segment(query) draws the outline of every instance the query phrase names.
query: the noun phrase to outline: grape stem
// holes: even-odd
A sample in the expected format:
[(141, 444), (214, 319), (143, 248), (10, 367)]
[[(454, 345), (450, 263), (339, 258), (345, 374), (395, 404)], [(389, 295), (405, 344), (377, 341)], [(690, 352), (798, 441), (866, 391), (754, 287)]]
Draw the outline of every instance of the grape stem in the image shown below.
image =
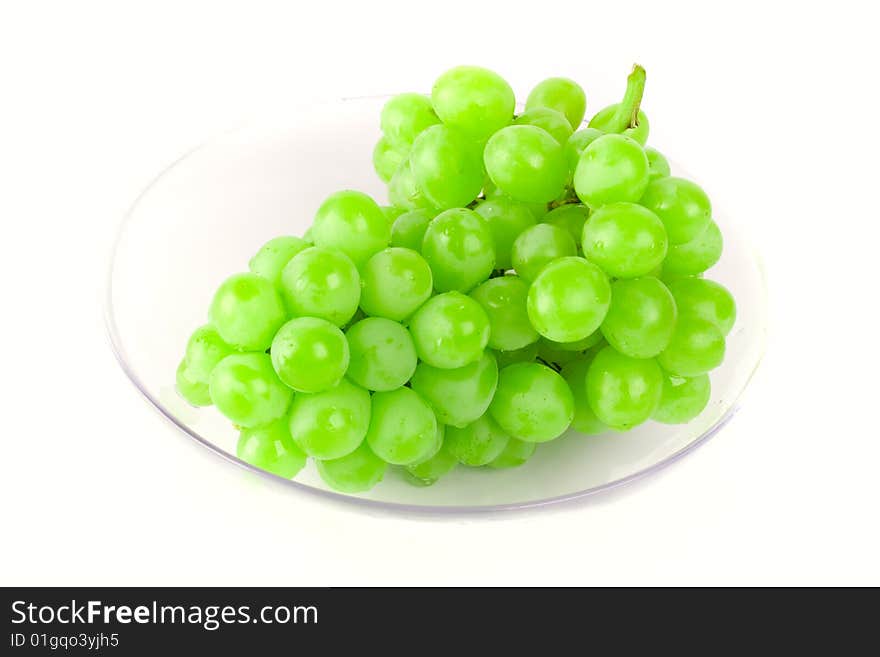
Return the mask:
[(642, 66), (635, 64), (632, 71), (627, 79), (627, 86), (624, 96), (608, 126), (606, 132), (613, 133), (620, 133), (629, 128), (634, 128), (638, 126), (638, 116), (646, 82), (646, 72)]

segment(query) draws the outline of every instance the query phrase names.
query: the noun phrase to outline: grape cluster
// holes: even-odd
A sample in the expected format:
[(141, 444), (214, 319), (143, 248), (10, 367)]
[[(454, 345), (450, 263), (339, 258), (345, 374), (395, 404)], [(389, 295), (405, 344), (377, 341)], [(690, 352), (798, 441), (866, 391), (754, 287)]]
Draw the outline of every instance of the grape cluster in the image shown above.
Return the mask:
[(601, 110), (581, 129), (587, 102), (582, 87), (567, 78), (548, 78), (531, 90), (522, 113), (516, 116), (513, 89), (497, 74), (478, 67), (457, 67), (439, 77), (430, 96), (406, 93), (388, 100), (381, 113), (382, 136), (372, 153), (376, 172), (387, 185), (391, 205), (383, 207), (361, 191), (337, 191), (321, 204), (305, 237), (282, 236), (267, 242), (251, 260), (248, 273), (235, 274), (222, 283), (209, 306), (209, 323), (193, 332), (176, 376), (179, 393), (194, 406), (212, 404), (241, 430), (237, 453), (243, 460), (283, 477), (292, 478), (311, 456), (327, 485), (344, 492), (366, 491), (380, 481), (389, 465), (402, 467), (412, 484), (430, 485), (458, 465), (509, 469), (527, 462), (539, 444), (558, 438), (571, 427), (584, 434), (628, 430), (650, 419), (665, 423), (687, 423), (702, 411), (711, 396), (708, 372), (721, 363), (737, 309), (727, 289), (701, 277), (721, 256), (722, 240), (706, 194), (693, 182), (672, 176), (663, 154), (644, 145), (650, 128), (640, 105), (646, 75), (635, 66), (621, 102)]

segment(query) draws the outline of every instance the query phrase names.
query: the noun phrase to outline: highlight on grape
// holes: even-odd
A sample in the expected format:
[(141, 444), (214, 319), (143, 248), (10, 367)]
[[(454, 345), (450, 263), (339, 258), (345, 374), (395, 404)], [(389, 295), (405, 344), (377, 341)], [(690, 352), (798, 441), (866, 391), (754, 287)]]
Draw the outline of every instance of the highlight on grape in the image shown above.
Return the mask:
[(567, 78), (551, 77), (535, 85), (518, 115), (513, 89), (497, 73), (475, 66), (459, 66), (440, 75), (429, 94), (403, 93), (388, 100), (378, 118), (383, 132), (371, 155), (377, 176), (387, 185), (389, 206), (355, 190), (330, 190), (305, 235), (272, 238), (249, 260), (249, 271), (231, 274), (207, 305), (208, 323), (192, 332), (176, 374), (177, 392), (193, 406), (213, 405), (241, 431), (236, 452), (242, 460), (283, 478), (294, 478), (311, 457), (327, 486), (344, 493), (363, 493), (380, 482), (389, 467), (403, 469), (406, 480), (417, 486), (432, 485), (455, 468), (514, 468), (540, 456), (538, 447), (572, 430), (584, 435), (626, 431), (645, 422), (688, 423), (704, 411), (711, 394), (709, 372), (723, 363), (726, 337), (736, 321), (736, 306), (730, 291), (703, 276), (721, 257), (723, 241), (707, 195), (694, 182), (673, 176), (663, 154), (647, 144), (650, 123), (641, 107), (646, 77), (643, 67), (634, 66), (621, 101), (600, 110), (583, 126), (588, 101), (582, 86)]

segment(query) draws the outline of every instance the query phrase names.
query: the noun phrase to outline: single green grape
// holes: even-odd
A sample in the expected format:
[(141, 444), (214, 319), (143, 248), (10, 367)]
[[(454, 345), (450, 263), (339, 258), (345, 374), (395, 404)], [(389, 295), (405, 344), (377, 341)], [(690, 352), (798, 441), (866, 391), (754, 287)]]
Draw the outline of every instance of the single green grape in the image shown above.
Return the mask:
[(632, 278), (648, 274), (660, 266), (667, 254), (669, 247), (663, 223), (650, 210), (633, 203), (616, 203), (602, 207), (593, 212), (583, 229), (582, 246), (584, 257), (597, 265), (609, 276), (620, 278)]
[(514, 94), (509, 84), (497, 74), (484, 68), (472, 66), (459, 66), (446, 72), (439, 77), (433, 86), (431, 98), (436, 113), (445, 124), (461, 130), (476, 140), (483, 140), (510, 123), (513, 117), (515, 102)]
[(689, 180), (668, 176), (655, 179), (647, 187), (639, 203), (650, 210), (659, 217), (665, 226), (670, 244), (674, 245), (686, 243), (698, 237), (709, 225), (712, 213), (710, 200), (699, 186)]
[(582, 153), (586, 147), (598, 138), (606, 134), (601, 131), (591, 128), (582, 128), (571, 135), (566, 142), (564, 148), (564, 152), (567, 162), (569, 179), (572, 179)]
[(725, 336), (716, 325), (709, 321), (683, 312), (679, 317), (671, 341), (665, 350), (659, 354), (657, 360), (667, 373), (683, 377), (692, 377), (708, 372), (722, 364), (725, 352)]
[(563, 113), (556, 110), (544, 107), (537, 107), (532, 109), (528, 109), (514, 120), (514, 125), (532, 125), (544, 130), (554, 138), (560, 145), (565, 145), (568, 139), (572, 135), (573, 130), (571, 125)]
[(585, 338), (599, 328), (608, 310), (611, 294), (608, 278), (597, 266), (579, 257), (563, 257), (552, 262), (543, 268), (530, 287), (527, 300), (527, 308), (530, 321), (539, 334), (556, 342), (571, 342)]
[(702, 374), (689, 378), (670, 376), (664, 377), (663, 390), (660, 402), (652, 417), (656, 421), (667, 424), (682, 424), (690, 421), (699, 415), (708, 404), (711, 394), (711, 384), (708, 374)]
[(534, 215), (528, 204), (517, 202), (505, 197), (499, 196), (479, 203), (473, 210), (486, 220), (492, 237), (496, 259), (495, 268), (505, 270), (512, 268), (511, 254), (513, 243), (521, 233), (536, 223)]
[(347, 375), (352, 381), (371, 391), (389, 391), (401, 387), (412, 377), (417, 365), (417, 357), (413, 340), (406, 328), (395, 321), (378, 317), (369, 317), (358, 322), (349, 328), (345, 334), (352, 353)]
[(184, 360), (186, 364), (187, 377), (194, 382), (207, 384), (213, 369), (222, 359), (231, 354), (234, 350), (230, 345), (226, 343), (215, 328), (211, 325), (203, 325), (195, 330), (191, 335), (187, 343)]
[[(630, 138), (642, 145), (646, 143), (649, 135), (650, 127), (647, 115), (641, 110), (638, 111), (637, 127), (626, 128), (621, 134)], [(619, 104), (614, 104), (608, 106), (597, 112), (589, 122), (587, 126), (604, 132), (608, 132), (608, 128), (618, 111)]]
[(508, 351), (496, 351), (495, 354), (499, 370), (508, 365), (519, 362), (533, 362), (538, 356), (539, 346), (540, 342), (536, 342), (520, 349)]
[(458, 464), (458, 460), (449, 449), (444, 440), (439, 450), (431, 457), (418, 463), (405, 466), (405, 471), (408, 476), (408, 481), (414, 485), (427, 486), (432, 485), (455, 468)]
[(660, 178), (669, 176), (671, 172), (670, 166), (664, 155), (652, 147), (645, 147), (645, 153), (648, 159), (648, 168), (649, 182)]
[(413, 93), (402, 93), (391, 98), (384, 104), (380, 117), (380, 124), (385, 139), (398, 150), (406, 150), (413, 144), (415, 139), (424, 131), (432, 126), (441, 123), (434, 110), (430, 98), (421, 94)]
[(238, 458), (254, 466), (283, 478), (292, 479), (305, 465), (308, 456), (294, 443), (290, 433), (288, 419), (283, 417), (263, 426), (242, 429), (239, 436), (236, 452)]
[(518, 276), (502, 276), (487, 280), (475, 288), (469, 295), (483, 307), (490, 322), (490, 334), (488, 346), (493, 349), (510, 351), (520, 349), (538, 340), (538, 334), (530, 323), (526, 307), (529, 285)]
[(409, 157), (408, 155), (388, 182), (388, 198), (392, 205), (409, 210), (421, 209), (434, 210), (432, 204), (418, 187)]
[(580, 244), (582, 237), (584, 224), (585, 224), (589, 215), (589, 210), (585, 205), (574, 203), (569, 203), (558, 207), (545, 214), (539, 221), (562, 228), (570, 234), (576, 245)]
[(648, 185), (648, 159), (642, 147), (635, 141), (625, 136), (617, 134), (609, 134), (596, 138), (583, 150), (574, 173), (573, 182), (575, 191), (580, 200), (593, 209), (613, 203), (622, 202), (636, 202), (641, 198)]
[(663, 388), (663, 373), (655, 359), (637, 359), (621, 354), (610, 345), (599, 351), (589, 366), (586, 378), (586, 391), (589, 405), (599, 420), (609, 426), (619, 430), (628, 430), (649, 419), (658, 406)]
[(614, 281), (611, 286), (611, 302), (606, 316), (601, 327), (601, 331), (608, 343), (621, 353), (632, 358), (654, 358), (669, 345), (675, 328), (677, 315), (676, 304), (673, 296), (664, 284), (656, 278), (647, 276), (635, 279)]
[(295, 396), (291, 407), (289, 424), (290, 432), (298, 446), (307, 454), (317, 459), (335, 459), (350, 453), (358, 447), (365, 437), (370, 423), (371, 403), (369, 392), (343, 378), (335, 387), (316, 393), (300, 393)]
[(528, 95), (525, 106), (527, 111), (536, 108), (549, 108), (563, 114), (572, 128), (576, 128), (582, 123), (586, 108), (586, 96), (581, 86), (571, 79), (560, 77), (553, 77), (544, 80), (537, 84)]
[(714, 281), (698, 278), (680, 278), (669, 282), (667, 286), (675, 300), (677, 306), (681, 312), (704, 319), (714, 324), (724, 335), (728, 335), (735, 323), (736, 317), (736, 303), (730, 292), (722, 285)]
[(424, 362), (418, 364), (411, 382), (412, 389), (419, 393), (432, 407), (439, 421), (444, 424), (460, 427), (469, 424), (485, 413), (495, 393), (498, 380), (498, 368), (494, 355), (487, 351), (477, 361), (461, 367), (452, 369), (443, 369), (434, 367)]
[(306, 240), (293, 236), (281, 236), (270, 240), (262, 246), (249, 262), (250, 271), (265, 278), (277, 286), (279, 283), (282, 270), (293, 256), (311, 246)]
[(527, 281), (534, 281), (543, 268), (550, 263), (560, 258), (568, 256), (575, 256), (577, 252), (576, 244), (567, 230), (556, 225), (548, 223), (539, 223), (523, 231), (514, 241), (511, 252), (511, 258), (513, 266), (518, 275)]
[(501, 192), (515, 200), (538, 203), (546, 203), (560, 197), (568, 177), (568, 168), (562, 145), (543, 129), (528, 125), (515, 125), (503, 128), (494, 133), (487, 143), (484, 152), (484, 162), (488, 175)]
[(510, 436), (529, 442), (544, 442), (552, 440), (566, 431), (570, 425), (574, 415), (574, 401), (571, 389), (559, 373), (539, 363), (517, 363), (501, 369), (497, 390), (489, 409), (491, 415)]
[(571, 424), (572, 428), (583, 434), (590, 435), (597, 435), (608, 431), (609, 427), (597, 417), (589, 404), (586, 385), (586, 376), (593, 358), (579, 355), (575, 359), (564, 365), (560, 373), (569, 385), (571, 389), (574, 401), (574, 416)]
[(430, 266), (421, 255), (412, 249), (396, 247), (391, 247), (374, 255), (364, 266), (362, 274), (363, 287), (360, 302), (363, 309), (369, 316), (382, 317), (399, 322), (408, 318), (430, 297), (433, 289), (433, 278)]
[(488, 278), (494, 269), (495, 261), (493, 238), (486, 221), (478, 214), (466, 208), (454, 208), (441, 213), (430, 222), (424, 236), (421, 251), (423, 256), (430, 266), (433, 276), (434, 288), (441, 292), (455, 291), (466, 292), (482, 281)]
[(723, 249), (723, 238), (719, 228), (714, 221), (710, 221), (705, 230), (689, 242), (670, 246), (663, 264), (664, 275), (683, 276), (692, 276), (703, 273), (717, 263), (721, 256)]
[(435, 125), (422, 132), (413, 144), (410, 156), (410, 162), (417, 186), (434, 207), (445, 209), (466, 206), (479, 195), (483, 185), (484, 173), (480, 149), (458, 132), (443, 125)]
[(320, 460), (316, 461), (317, 470), (323, 481), (334, 490), (348, 494), (363, 492), (371, 489), (383, 479), (387, 467), (387, 463), (373, 453), (365, 440), (353, 451), (341, 457), (329, 460)]
[(193, 377), (190, 373), (185, 358), (180, 363), (176, 371), (176, 389), (183, 399), (193, 406), (209, 406), (212, 402), (207, 383)]
[(518, 467), (522, 465), (529, 460), (536, 450), (537, 443), (524, 441), (514, 438), (510, 438), (505, 446), (504, 450), (494, 459), (487, 466), (494, 469), (504, 469)]
[(280, 379), (297, 392), (315, 393), (332, 388), (343, 378), (349, 365), (350, 357), (349, 345), (345, 336), (339, 328), (326, 320), (312, 317), (299, 317), (289, 321), (280, 328), (272, 342), (270, 354), (273, 366)]
[(281, 276), (281, 291), (288, 309), (294, 316), (309, 316), (324, 319), (338, 326), (344, 326), (353, 316), (359, 305), (361, 284), (358, 270), (350, 258), (340, 251), (319, 247), (311, 247), (294, 256), (285, 267)]
[(422, 305), (413, 316), (409, 327), (420, 359), (432, 366), (445, 369), (457, 368), (479, 360), (488, 342), (490, 331), (489, 320), (481, 306), (471, 298), (458, 292), (448, 292), (434, 296)]
[(436, 446), (437, 430), (437, 420), (432, 409), (418, 393), (409, 388), (402, 387), (392, 391), (376, 392), (372, 396), (370, 425), (366, 437), (366, 441), (374, 453), (388, 463), (396, 465), (405, 465), (418, 462), (429, 456)]
[(430, 222), (436, 214), (425, 209), (408, 210), (396, 218), (391, 231), (391, 246), (408, 248), (416, 251), (420, 251), (425, 231)]
[(382, 210), (372, 198), (362, 192), (348, 190), (334, 193), (324, 201), (317, 211), (312, 227), (312, 235), (316, 246), (331, 249), (337, 249), (349, 257), (357, 266), (361, 266), (372, 255), (387, 246), (390, 240), (390, 225)]
[(372, 154), (372, 160), (375, 172), (382, 181), (387, 184), (406, 158), (408, 154), (408, 150), (397, 150), (384, 136), (379, 139), (374, 147)]
[(283, 416), (286, 412), (293, 396), (293, 391), (278, 378), (269, 356), (263, 353), (249, 353), (245, 354), (231, 354), (218, 363), (211, 373), (209, 389), (211, 399), (219, 411), (235, 424), (241, 427), (253, 427), (266, 424)]
[(444, 444), (451, 454), (463, 465), (477, 467), (489, 464), (501, 454), (509, 441), (509, 437), (493, 418), (489, 414), (485, 414), (473, 422), (463, 427), (447, 427)]
[(288, 318), (281, 298), (271, 282), (262, 277), (252, 273), (240, 273), (227, 278), (221, 285), (214, 296), (209, 309), (209, 319), (223, 340), (230, 345), (238, 349), (252, 351), (263, 351), (269, 347), (276, 331)]

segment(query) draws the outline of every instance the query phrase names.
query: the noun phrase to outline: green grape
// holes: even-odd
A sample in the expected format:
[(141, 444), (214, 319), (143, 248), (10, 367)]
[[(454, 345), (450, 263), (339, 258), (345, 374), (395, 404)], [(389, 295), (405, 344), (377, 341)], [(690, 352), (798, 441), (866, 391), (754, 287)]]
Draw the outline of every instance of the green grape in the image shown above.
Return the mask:
[(513, 266), (518, 275), (527, 281), (535, 280), (543, 268), (550, 263), (563, 257), (576, 255), (577, 249), (574, 241), (567, 230), (551, 223), (541, 223), (524, 230), (514, 242), (511, 253), (511, 258)]
[(441, 213), (430, 222), (424, 236), (421, 251), (423, 256), (430, 266), (433, 276), (434, 288), (441, 292), (455, 291), (466, 292), (482, 281), (488, 278), (493, 270), (495, 263), (493, 240), (486, 221), (474, 211), (464, 208), (454, 208)]
[(418, 187), (409, 157), (407, 157), (400, 165), (388, 183), (388, 198), (392, 205), (409, 210), (421, 209), (434, 210), (433, 206)]
[(494, 395), (498, 380), (498, 369), (494, 355), (487, 351), (477, 361), (461, 367), (452, 369), (440, 369), (423, 362), (418, 364), (411, 382), (412, 389), (419, 393), (432, 407), (439, 421), (444, 424), (460, 427), (469, 424), (485, 413)]
[(715, 222), (711, 220), (705, 230), (689, 242), (670, 246), (663, 264), (664, 275), (683, 276), (691, 276), (703, 273), (717, 263), (723, 250), (723, 238), (719, 228)]
[(520, 349), (538, 340), (538, 335), (530, 323), (526, 308), (529, 285), (517, 276), (500, 276), (486, 281), (475, 288), (469, 295), (483, 307), (490, 322), (490, 335), (488, 345), (493, 349), (510, 351)]
[(262, 276), (277, 286), (279, 283), (282, 270), (293, 256), (311, 245), (305, 240), (294, 236), (283, 236), (267, 241), (249, 262), (249, 268), (252, 273)]
[(388, 463), (398, 465), (405, 465), (418, 462), (429, 456), (436, 449), (437, 435), (437, 420), (430, 406), (418, 393), (409, 388), (402, 387), (392, 391), (376, 392), (372, 396), (370, 425), (365, 439), (374, 453)]
[(712, 323), (726, 336), (731, 330), (735, 323), (736, 317), (736, 306), (733, 296), (725, 287), (714, 281), (697, 278), (682, 278), (671, 281), (667, 285), (680, 312), (706, 320)]
[(324, 482), (334, 490), (349, 494), (367, 491), (372, 488), (383, 479), (387, 467), (387, 463), (373, 453), (364, 440), (353, 452), (339, 458), (328, 460), (318, 460), (316, 464), (318, 472)]
[(331, 249), (337, 249), (346, 254), (359, 267), (372, 255), (387, 246), (390, 240), (390, 225), (382, 210), (374, 200), (364, 193), (349, 190), (334, 193), (324, 201), (318, 210), (312, 226), (312, 234), (316, 246)]
[(417, 251), (421, 249), (423, 238), (428, 225), (435, 215), (434, 213), (425, 209), (418, 209), (405, 212), (395, 219), (391, 232), (391, 246), (408, 248)]
[(431, 457), (418, 463), (405, 466), (405, 471), (408, 476), (407, 481), (415, 485), (426, 486), (432, 485), (455, 468), (458, 464), (458, 460), (448, 447), (444, 442), (436, 453)]
[(413, 250), (408, 248), (392, 247), (375, 254), (363, 268), (362, 276), (363, 286), (360, 302), (363, 309), (368, 315), (398, 321), (402, 321), (411, 316), (431, 295), (433, 288), (433, 279), (430, 267), (423, 257)]
[(224, 358), (233, 352), (233, 348), (225, 342), (215, 328), (210, 325), (205, 325), (196, 329), (190, 337), (187, 343), (184, 360), (186, 364), (187, 376), (191, 381), (206, 384), (214, 367)]
[(315, 393), (334, 387), (345, 375), (350, 359), (350, 351), (348, 342), (340, 329), (326, 320), (312, 317), (299, 317), (291, 320), (281, 327), (272, 342), (270, 355), (274, 369), (283, 382), (298, 392)]
[(693, 182), (681, 178), (668, 176), (655, 179), (647, 187), (639, 203), (657, 215), (665, 226), (670, 245), (687, 243), (699, 236), (711, 222), (711, 203), (703, 190)]
[(421, 306), (412, 317), (410, 329), (420, 359), (432, 366), (445, 369), (458, 368), (479, 360), (488, 342), (490, 331), (489, 320), (481, 306), (471, 298), (458, 292), (449, 292), (434, 296)]
[(223, 359), (212, 371), (209, 384), (209, 390), (211, 399), (218, 410), (235, 424), (241, 427), (253, 427), (266, 424), (285, 415), (294, 392), (278, 378), (269, 356), (263, 353), (231, 354)]
[(269, 347), (276, 331), (287, 319), (284, 305), (273, 284), (264, 278), (252, 273), (242, 273), (233, 275), (225, 280), (214, 295), (209, 311), (210, 320), (223, 340), (230, 345), (238, 349), (252, 351), (263, 351)]
[(584, 257), (597, 265), (609, 276), (620, 278), (632, 278), (648, 274), (662, 264), (669, 248), (663, 223), (650, 210), (633, 203), (615, 203), (595, 210), (584, 226), (582, 242)]
[(679, 317), (670, 343), (657, 359), (665, 371), (671, 374), (683, 377), (692, 377), (708, 372), (722, 364), (725, 352), (725, 338), (720, 329), (713, 323), (699, 317), (682, 313)]
[(622, 202), (636, 202), (641, 198), (648, 184), (648, 159), (642, 147), (635, 141), (625, 136), (616, 134), (608, 134), (595, 139), (583, 150), (574, 173), (573, 182), (576, 194), (586, 205), (593, 209), (613, 203)]
[(384, 136), (379, 139), (374, 148), (372, 154), (372, 160), (375, 172), (384, 183), (388, 183), (408, 155), (408, 151), (396, 150)]
[[(624, 129), (620, 134), (630, 138), (642, 145), (646, 144), (650, 128), (648, 119), (646, 115), (643, 111), (639, 110), (638, 115), (637, 126)], [(589, 122), (589, 127), (605, 132), (617, 132), (608, 129), (615, 116), (618, 112), (619, 104), (614, 104), (604, 108), (598, 112), (593, 117)]]
[(338, 326), (343, 326), (351, 319), (358, 307), (360, 298), (360, 278), (356, 265), (341, 251), (318, 247), (310, 247), (293, 257), (281, 273), (281, 290), (286, 304), (291, 313), (296, 316), (309, 316), (324, 319)]
[(571, 425), (574, 430), (587, 435), (597, 435), (609, 431), (608, 426), (598, 418), (590, 406), (588, 401), (586, 383), (586, 376), (593, 359), (592, 357), (579, 356), (563, 367), (560, 373), (569, 385), (573, 394), (574, 404), (574, 415)]
[(585, 148), (599, 137), (605, 134), (601, 131), (591, 128), (583, 128), (573, 133), (566, 142), (564, 148), (564, 152), (567, 162), (570, 180), (573, 176), (581, 155)]
[(485, 414), (473, 422), (463, 427), (447, 427), (444, 444), (451, 454), (462, 464), (467, 466), (476, 467), (487, 465), (501, 454), (509, 441), (509, 437), (489, 414)]
[(515, 438), (510, 438), (505, 446), (504, 450), (494, 459), (487, 465), (494, 469), (504, 469), (518, 467), (522, 465), (529, 460), (536, 450), (537, 444), (533, 442), (522, 441)]
[(507, 82), (493, 71), (473, 66), (459, 66), (446, 72), (439, 77), (433, 86), (431, 98), (436, 113), (445, 124), (461, 130), (477, 140), (483, 140), (501, 128), (509, 124), (513, 116), (515, 100), (513, 91)]
[(292, 479), (305, 465), (308, 456), (294, 443), (290, 433), (288, 419), (283, 417), (269, 424), (259, 427), (243, 429), (240, 433), (236, 451), (238, 458), (254, 466), (286, 479)]
[(565, 230), (570, 234), (576, 245), (580, 244), (582, 237), (584, 224), (585, 224), (589, 215), (589, 210), (586, 206), (579, 204), (565, 204), (554, 209), (543, 216), (540, 220), (540, 222), (556, 226)]
[(664, 377), (663, 390), (660, 402), (652, 417), (656, 421), (667, 424), (681, 424), (686, 423), (698, 416), (707, 405), (711, 395), (711, 386), (709, 377), (706, 373), (689, 378), (670, 376)]
[(443, 125), (437, 125), (429, 128), (419, 135), (412, 147), (410, 155), (410, 164), (418, 188), (433, 206), (442, 209), (466, 206), (478, 196), (483, 186), (484, 174), (480, 150), (462, 135)]
[(563, 114), (572, 128), (579, 126), (583, 122), (586, 106), (586, 97), (583, 89), (573, 80), (560, 77), (553, 77), (542, 81), (532, 89), (527, 98), (525, 106), (527, 110), (544, 107), (554, 110)]
[(176, 388), (179, 394), (190, 404), (197, 407), (211, 405), (212, 401), (210, 396), (208, 384), (193, 377), (190, 373), (187, 366), (185, 358), (180, 363), (176, 371)]
[(528, 204), (517, 202), (505, 197), (499, 196), (479, 203), (473, 210), (486, 220), (492, 237), (496, 259), (495, 268), (506, 270), (512, 267), (511, 253), (513, 243), (522, 232), (536, 223), (535, 217)]
[(378, 317), (371, 317), (362, 320), (350, 327), (345, 334), (352, 353), (347, 375), (354, 383), (373, 391), (389, 391), (401, 387), (412, 377), (417, 365), (417, 357), (412, 338), (406, 328), (395, 321)]
[(526, 125), (516, 125), (506, 127), (494, 133), (487, 143), (484, 152), (485, 167), (492, 181), (502, 193), (516, 200), (537, 203), (546, 203), (558, 198), (562, 193), (568, 177), (568, 168), (562, 146), (546, 131), (538, 127)]
[(600, 350), (588, 367), (586, 379), (586, 391), (589, 405), (599, 420), (609, 426), (619, 430), (627, 430), (649, 419), (658, 406), (663, 388), (663, 373), (655, 359), (637, 359), (621, 354), (610, 345)]
[(538, 356), (544, 363), (556, 368), (558, 370), (568, 363), (578, 359), (582, 355), (579, 351), (565, 348), (563, 347), (573, 343), (562, 343), (550, 341), (542, 337), (538, 343)]
[(654, 358), (667, 347), (671, 339), (675, 328), (677, 313), (675, 300), (665, 285), (654, 277), (643, 277), (630, 280), (618, 280), (611, 284), (611, 303), (601, 327), (601, 331), (608, 343), (621, 353), (632, 358)]
[(393, 97), (386, 102), (381, 112), (380, 123), (384, 138), (398, 150), (404, 150), (410, 147), (414, 141), (423, 131), (440, 122), (433, 108), (430, 97), (415, 93), (403, 93)]
[(514, 125), (532, 125), (544, 130), (554, 138), (559, 144), (564, 145), (573, 132), (572, 126), (568, 121), (564, 114), (553, 109), (542, 107), (529, 109), (515, 119)]
[(520, 349), (509, 351), (496, 351), (495, 354), (499, 370), (508, 365), (519, 362), (533, 362), (538, 356), (539, 346), (540, 342), (536, 342)]
[(556, 342), (571, 342), (585, 338), (599, 328), (609, 307), (611, 293), (608, 278), (597, 266), (579, 257), (563, 257), (552, 262), (543, 268), (530, 287), (527, 302), (528, 315), (532, 324), (541, 335)]
[(396, 222), (397, 218), (406, 212), (405, 209), (387, 205), (385, 206), (379, 206), (385, 216), (389, 224), (389, 226), (393, 228), (393, 224)]
[(645, 153), (648, 159), (648, 168), (649, 182), (656, 179), (669, 176), (671, 172), (670, 166), (664, 155), (652, 147), (645, 147)]
[(574, 399), (570, 388), (561, 375), (549, 367), (536, 363), (517, 363), (504, 368), (500, 373), (497, 391), (489, 409), (492, 416), (510, 436), (529, 442), (545, 442), (556, 438), (567, 430), (574, 416)]
[(343, 378), (335, 387), (316, 393), (300, 393), (295, 396), (290, 412), (289, 428), (294, 440), (305, 453), (317, 459), (335, 459), (350, 453), (358, 447), (365, 437), (370, 423), (371, 409), (370, 394), (364, 389)]

